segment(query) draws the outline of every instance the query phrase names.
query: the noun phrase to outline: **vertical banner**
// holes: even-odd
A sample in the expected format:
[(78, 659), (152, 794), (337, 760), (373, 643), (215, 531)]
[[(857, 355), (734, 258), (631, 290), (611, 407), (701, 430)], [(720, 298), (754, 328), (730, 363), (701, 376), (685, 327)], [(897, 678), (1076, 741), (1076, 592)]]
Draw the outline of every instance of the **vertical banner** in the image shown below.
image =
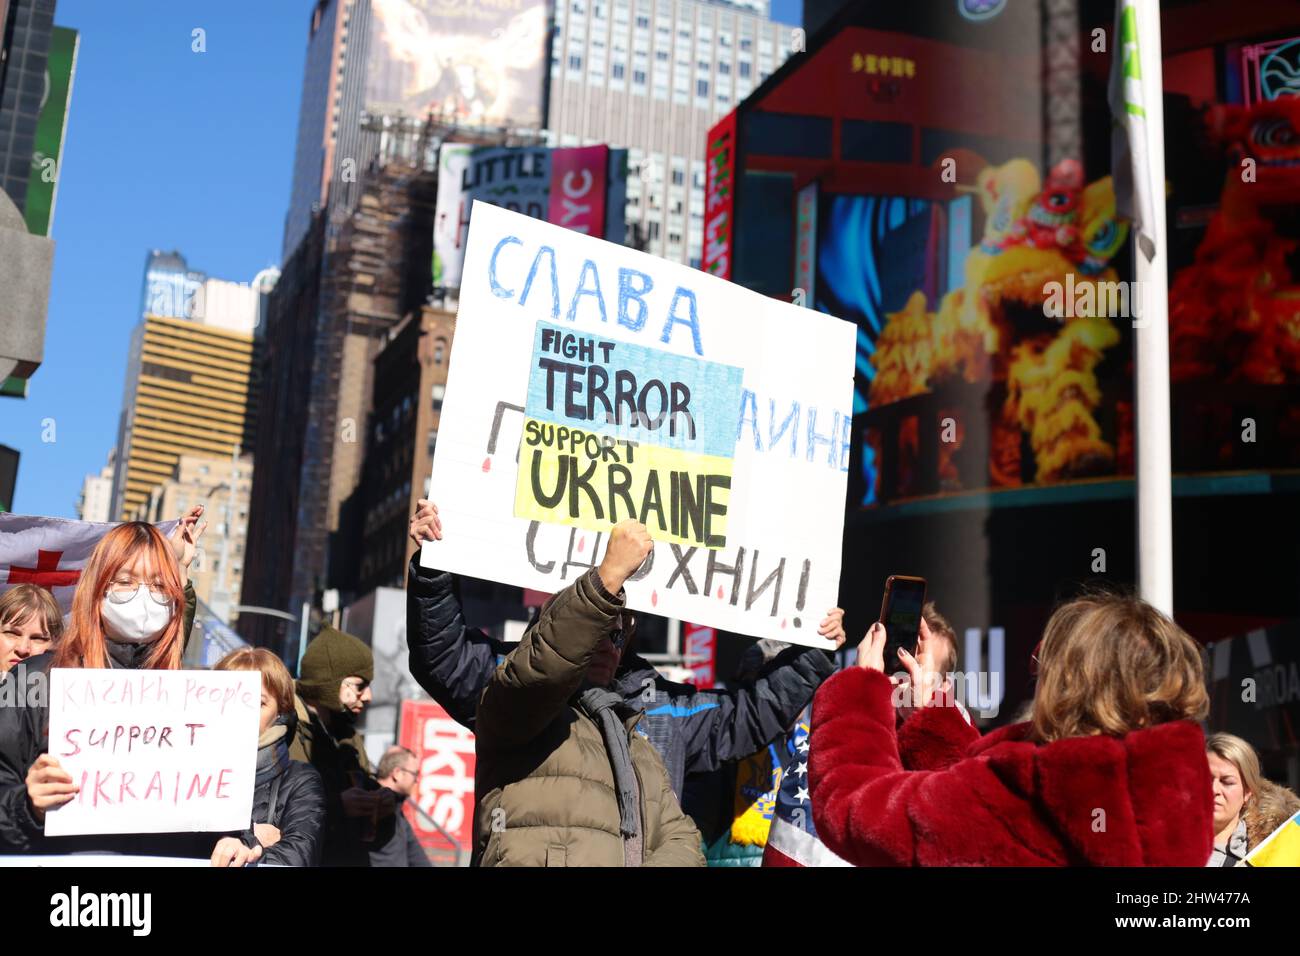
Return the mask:
[(802, 290), (802, 301), (797, 301), (793, 304), (814, 308), (816, 262), (818, 184), (815, 180), (798, 191), (796, 198), (796, 222), (794, 283), (797, 290)]
[(702, 270), (723, 279), (730, 279), (732, 272), (734, 201), (736, 161), (737, 115), (734, 109), (710, 129), (707, 140), (706, 167), (706, 206), (704, 228), (704, 242), (701, 265)]
[(467, 234), (470, 202), (462, 185), (474, 148), (471, 144), (449, 143), (440, 147), (438, 163), (438, 182), (435, 208), (433, 266), (433, 284), (435, 288), (456, 288), (459, 284), (464, 254), (464, 239)]
[(716, 685), (716, 629), (686, 622), (682, 622), (684, 653), (687, 659), (686, 665), (693, 675), (691, 683), (700, 688), (708, 688)]
[(421, 810), (445, 830), (460, 844), (453, 848), (444, 837), (419, 814), (411, 814), (409, 820), (422, 846), (429, 850), (445, 852), (456, 848), (467, 854), (473, 850), (475, 747), (473, 734), (448, 716), (444, 709), (435, 702), (427, 700), (404, 700), (401, 705), (399, 729), (399, 744), (415, 753), (419, 762), (420, 776), (415, 800)]
[(656, 543), (652, 556), (626, 585), (629, 607), (731, 631), (826, 648), (814, 625), (837, 601), (849, 453), (856, 330), (851, 324), (747, 290), (700, 271), (476, 202), (466, 252), (458, 322), (429, 488), (442, 516), (444, 539), (423, 545), (424, 565), (553, 594), (599, 563), (611, 527), (631, 517), (645, 524)]
[(601, 237), (605, 234), (604, 226), (606, 183), (606, 170), (609, 148), (600, 145), (582, 148), (556, 150), (552, 155), (551, 183), (548, 221), (585, 234)]
[(57, 26), (52, 31), (46, 69), (45, 95), (37, 122), (25, 210), (28, 231), (35, 235), (49, 236), (51, 230), (59, 179), (62, 169), (63, 148), (68, 112), (74, 79), (80, 34), (75, 30)]

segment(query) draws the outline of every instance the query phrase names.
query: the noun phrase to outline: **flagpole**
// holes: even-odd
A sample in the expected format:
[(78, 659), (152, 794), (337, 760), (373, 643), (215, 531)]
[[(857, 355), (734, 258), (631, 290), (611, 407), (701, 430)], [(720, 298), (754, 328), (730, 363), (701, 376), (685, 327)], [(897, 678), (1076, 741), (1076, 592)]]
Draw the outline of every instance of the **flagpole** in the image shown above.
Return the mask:
[(1144, 310), (1135, 324), (1134, 351), (1136, 421), (1135, 428), (1138, 585), (1141, 598), (1169, 616), (1173, 614), (1172, 500), (1167, 257), (1162, 64), (1159, 3), (1155, 0), (1140, 0), (1136, 3), (1143, 110), (1145, 115), (1148, 175), (1152, 190), (1154, 255), (1149, 259), (1133, 241), (1135, 274)]

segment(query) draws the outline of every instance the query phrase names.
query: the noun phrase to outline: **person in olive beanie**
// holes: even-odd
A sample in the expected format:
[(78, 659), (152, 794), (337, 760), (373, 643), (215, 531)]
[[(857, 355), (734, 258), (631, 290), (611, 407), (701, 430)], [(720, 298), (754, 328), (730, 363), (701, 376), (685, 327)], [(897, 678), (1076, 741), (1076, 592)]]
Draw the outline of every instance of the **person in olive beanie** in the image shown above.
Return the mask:
[(359, 639), (326, 624), (308, 646), (303, 656), (295, 703), (299, 728), (290, 750), (291, 758), (312, 764), (321, 774), (327, 796), (323, 866), (366, 866), (380, 820), (393, 814), (396, 804), (391, 793), (374, 779), (365, 751), (363, 736), (355, 724), (372, 698), (369, 685), (375, 675), (372, 650)]

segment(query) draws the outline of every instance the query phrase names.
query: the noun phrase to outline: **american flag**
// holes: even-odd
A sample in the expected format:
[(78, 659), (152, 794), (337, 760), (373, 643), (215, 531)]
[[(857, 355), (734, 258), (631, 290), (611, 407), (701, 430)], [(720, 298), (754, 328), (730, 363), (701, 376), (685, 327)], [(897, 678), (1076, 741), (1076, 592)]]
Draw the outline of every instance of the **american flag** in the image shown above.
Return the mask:
[(807, 766), (810, 747), (810, 707), (801, 716), (794, 734), (794, 753), (782, 772), (772, 824), (764, 853), (762, 866), (769, 867), (851, 866), (821, 843), (817, 835), (812, 813)]

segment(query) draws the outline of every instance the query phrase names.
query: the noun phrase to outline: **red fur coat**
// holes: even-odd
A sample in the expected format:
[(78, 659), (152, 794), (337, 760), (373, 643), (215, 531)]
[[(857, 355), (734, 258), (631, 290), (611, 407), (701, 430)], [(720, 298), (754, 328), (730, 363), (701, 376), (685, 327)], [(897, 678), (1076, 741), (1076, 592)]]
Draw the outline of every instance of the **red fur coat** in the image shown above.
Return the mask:
[(981, 738), (954, 707), (930, 707), (917, 712), (896, 733), (890, 683), (884, 674), (855, 667), (833, 675), (814, 697), (810, 757), (811, 800), (818, 836), (835, 853), (856, 865), (989, 866), (1082, 865), (1203, 867), (1212, 850), (1212, 792), (1203, 734), (1197, 725), (1182, 720), (1116, 737), (1097, 736), (1066, 739), (1042, 745), (1025, 740), (1027, 724), (1004, 727)]

